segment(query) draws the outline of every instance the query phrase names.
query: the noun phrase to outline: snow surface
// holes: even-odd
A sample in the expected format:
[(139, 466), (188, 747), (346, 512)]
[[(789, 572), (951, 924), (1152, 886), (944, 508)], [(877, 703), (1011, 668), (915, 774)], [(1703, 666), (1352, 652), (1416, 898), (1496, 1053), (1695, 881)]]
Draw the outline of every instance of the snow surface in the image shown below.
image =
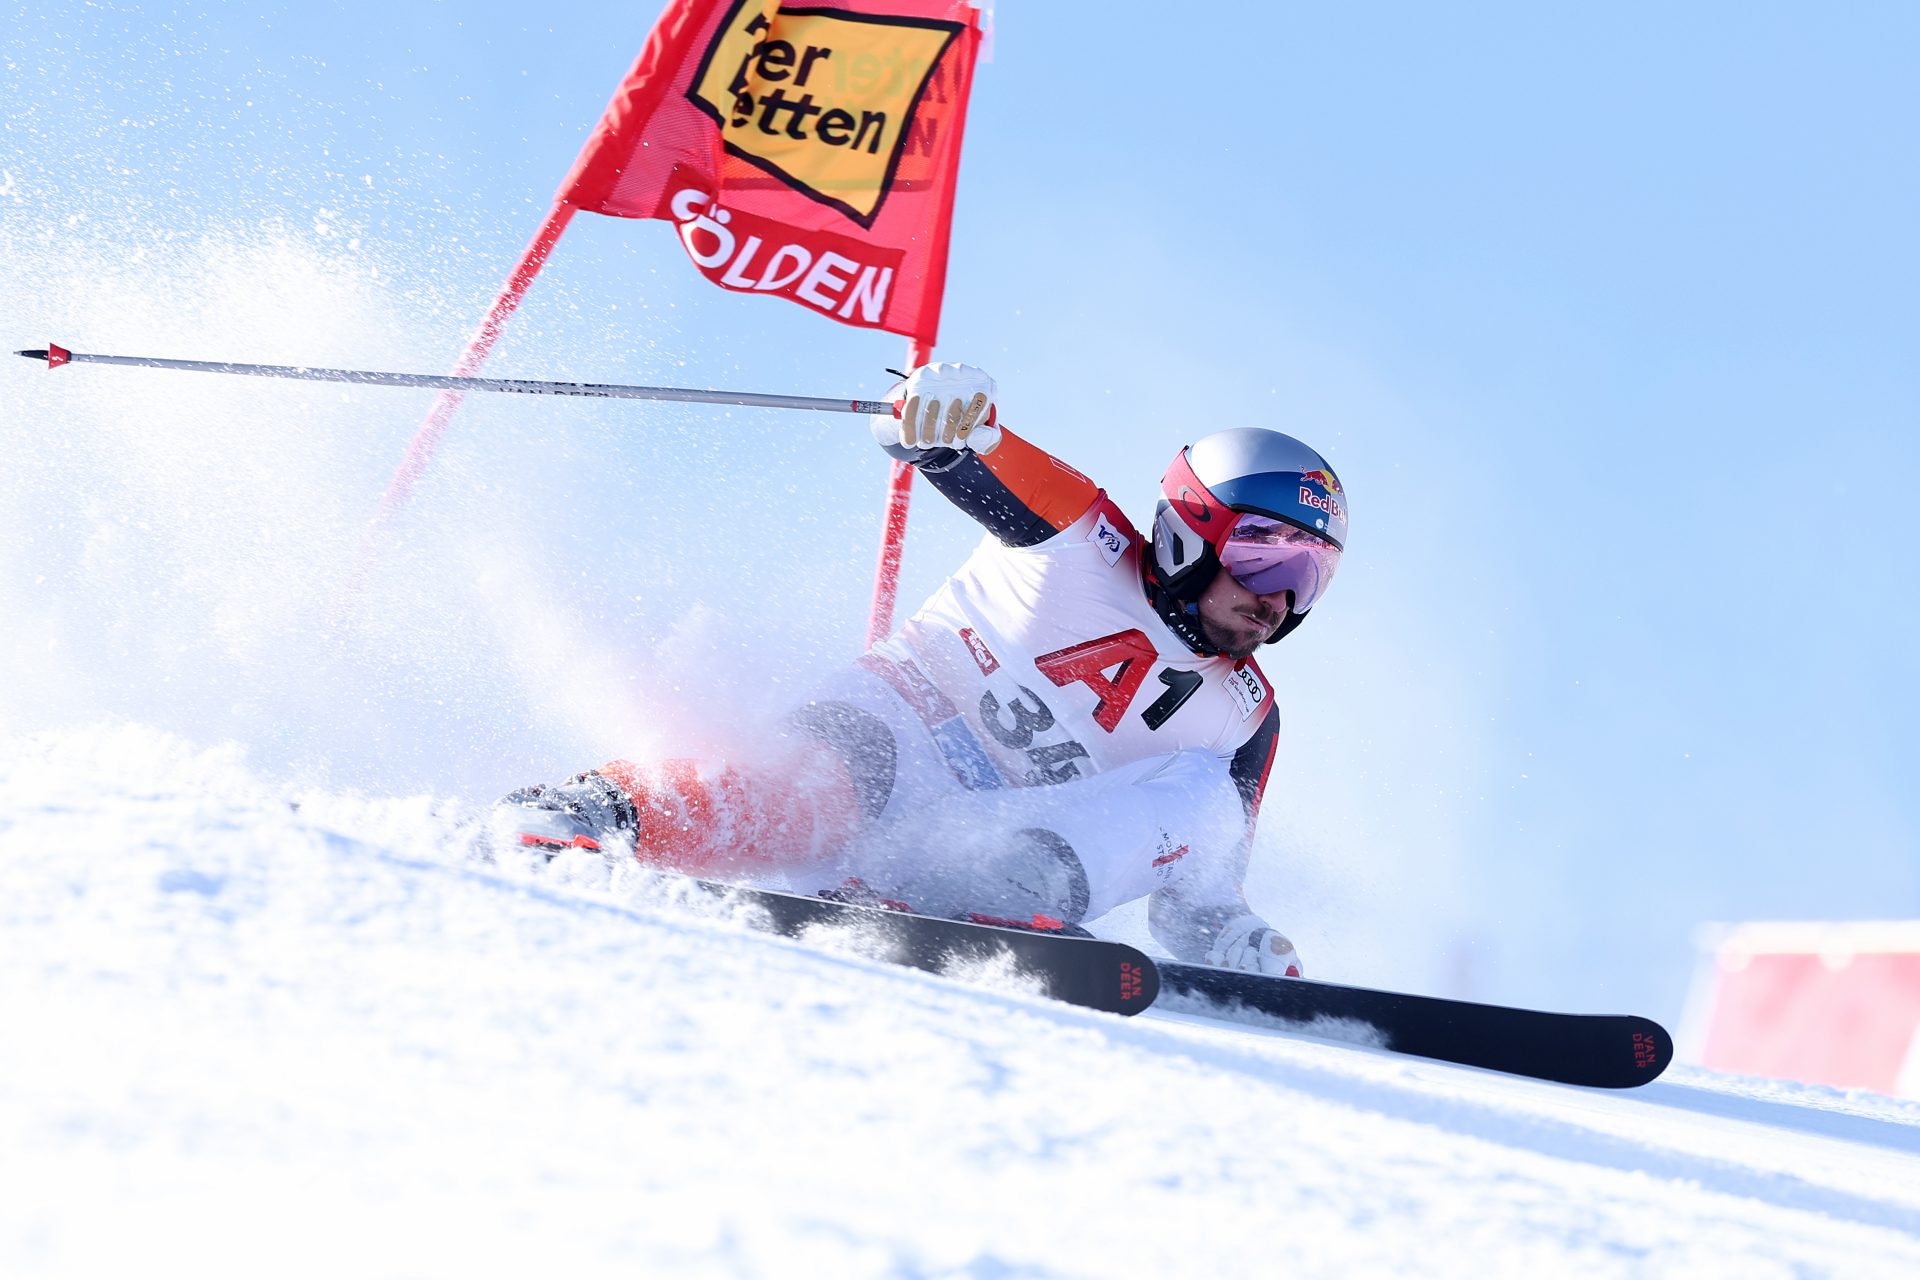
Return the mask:
[(458, 808), (431, 800), (286, 793), (227, 750), (124, 724), (0, 743), (0, 1276), (1128, 1275), (1920, 1276), (1920, 1104), (1678, 1070), (1631, 1094), (1553, 1087), (1345, 1046), (1152, 1014), (1131, 1021), (1045, 1002), (1010, 974), (974, 974), (971, 986), (761, 934), (605, 875), (537, 877), (462, 863)]

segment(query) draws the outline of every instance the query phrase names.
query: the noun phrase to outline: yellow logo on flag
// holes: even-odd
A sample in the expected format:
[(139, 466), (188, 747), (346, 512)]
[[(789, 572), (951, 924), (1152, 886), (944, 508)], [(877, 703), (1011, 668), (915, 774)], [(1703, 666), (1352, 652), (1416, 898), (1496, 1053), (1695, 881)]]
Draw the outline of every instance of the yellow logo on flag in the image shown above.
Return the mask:
[(891, 186), (933, 70), (962, 26), (953, 22), (897, 16), (879, 16), (813, 6), (784, 10), (778, 0), (738, 0), (717, 30), (693, 78), (688, 98), (719, 124), (727, 151), (773, 174), (801, 192), (846, 214), (862, 227), (870, 226)]

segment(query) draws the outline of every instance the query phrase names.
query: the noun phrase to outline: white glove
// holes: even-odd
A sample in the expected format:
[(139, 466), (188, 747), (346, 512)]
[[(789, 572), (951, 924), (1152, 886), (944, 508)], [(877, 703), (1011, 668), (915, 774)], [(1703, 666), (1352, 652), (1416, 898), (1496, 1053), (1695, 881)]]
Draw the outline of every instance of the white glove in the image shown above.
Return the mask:
[(873, 435), (883, 446), (897, 446), (915, 450), (939, 447), (989, 454), (1001, 443), (1002, 433), (997, 423), (994, 380), (980, 369), (957, 363), (936, 362), (918, 368), (887, 394), (896, 404), (895, 416), (872, 416)]
[(1207, 962), (1216, 967), (1280, 976), (1303, 977), (1301, 962), (1291, 942), (1256, 916), (1247, 914), (1229, 922), (1217, 936), (1208, 954)]

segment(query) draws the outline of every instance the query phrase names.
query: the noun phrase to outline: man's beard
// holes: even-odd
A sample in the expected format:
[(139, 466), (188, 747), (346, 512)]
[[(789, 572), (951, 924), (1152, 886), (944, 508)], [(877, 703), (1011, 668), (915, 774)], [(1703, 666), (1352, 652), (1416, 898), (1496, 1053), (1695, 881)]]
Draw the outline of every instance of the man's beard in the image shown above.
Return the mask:
[(1258, 630), (1250, 621), (1245, 629), (1232, 630), (1219, 626), (1203, 614), (1199, 619), (1202, 633), (1208, 644), (1225, 656), (1240, 660), (1252, 657), (1256, 649), (1273, 634), (1273, 627)]

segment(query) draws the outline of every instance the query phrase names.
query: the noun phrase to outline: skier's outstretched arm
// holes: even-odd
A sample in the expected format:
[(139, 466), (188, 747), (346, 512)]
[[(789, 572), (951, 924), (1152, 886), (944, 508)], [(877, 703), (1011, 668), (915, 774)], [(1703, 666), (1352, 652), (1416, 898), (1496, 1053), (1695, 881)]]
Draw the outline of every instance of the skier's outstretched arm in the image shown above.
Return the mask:
[(1303, 969), (1290, 941), (1253, 911), (1242, 889), (1251, 853), (1255, 825), (1276, 750), (1279, 727), (1278, 711), (1270, 705), (1256, 732), (1234, 753), (1228, 769), (1246, 812), (1246, 832), (1236, 847), (1151, 895), (1148, 915), (1150, 929), (1156, 940), (1181, 960), (1286, 976), (1300, 976)]
[(1006, 546), (1032, 548), (1077, 522), (1098, 500), (1100, 491), (1086, 476), (997, 423), (994, 381), (981, 370), (960, 364), (933, 363), (916, 370), (889, 395), (902, 405), (899, 418), (874, 417), (874, 435), (891, 457), (913, 464), (935, 488)]

